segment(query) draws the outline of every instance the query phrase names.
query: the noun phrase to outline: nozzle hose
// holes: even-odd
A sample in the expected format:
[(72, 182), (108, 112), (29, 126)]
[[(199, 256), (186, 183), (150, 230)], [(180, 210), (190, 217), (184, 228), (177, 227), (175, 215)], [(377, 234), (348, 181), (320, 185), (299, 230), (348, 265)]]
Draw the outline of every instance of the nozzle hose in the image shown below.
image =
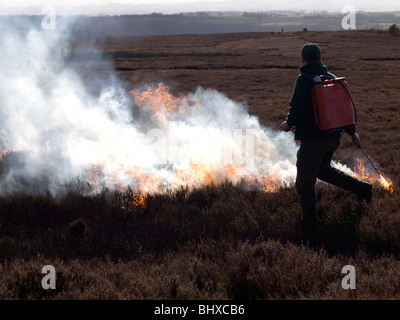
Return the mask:
[(379, 171), (370, 158), (364, 150), (360, 144), (359, 143), (359, 147), (365, 156), (371, 164), (375, 170), (379, 175), (381, 175), (380, 171)]

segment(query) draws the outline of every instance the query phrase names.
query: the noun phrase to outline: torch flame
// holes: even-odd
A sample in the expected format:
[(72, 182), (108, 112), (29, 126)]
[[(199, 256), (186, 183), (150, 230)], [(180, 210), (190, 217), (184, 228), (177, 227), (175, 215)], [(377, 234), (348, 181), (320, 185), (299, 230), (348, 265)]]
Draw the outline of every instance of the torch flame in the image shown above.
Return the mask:
[(392, 181), (388, 178), (386, 178), (381, 174), (379, 179), (378, 180), (381, 186), (387, 191), (392, 194), (394, 191), (394, 189), (392, 185)]
[(354, 170), (355, 175), (358, 179), (370, 182), (372, 184), (379, 182), (380, 186), (385, 190), (392, 194), (394, 192), (394, 188), (390, 179), (386, 177), (381, 173), (379, 175), (374, 173), (372, 174), (366, 169), (364, 164), (362, 160), (359, 158), (357, 158), (357, 166)]

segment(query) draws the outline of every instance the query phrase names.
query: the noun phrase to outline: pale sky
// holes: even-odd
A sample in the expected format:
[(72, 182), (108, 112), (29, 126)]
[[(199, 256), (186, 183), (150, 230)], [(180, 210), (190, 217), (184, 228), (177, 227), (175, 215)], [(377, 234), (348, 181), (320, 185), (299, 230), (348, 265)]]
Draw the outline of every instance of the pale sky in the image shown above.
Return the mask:
[(306, 10), (304, 11), (323, 10), (341, 12), (343, 7), (347, 5), (353, 6), (356, 10), (371, 11), (400, 11), (400, 0), (386, 0), (382, 1), (370, 0), (337, 0), (333, 1), (307, 0), (300, 1), (296, 0), (283, 0), (279, 1), (273, 0), (74, 0), (70, 1), (54, 0), (1, 0), (0, 9), (0, 13), (4, 14), (11, 13), (39, 13), (44, 6), (53, 6), (58, 10), (68, 13), (76, 13), (83, 10), (87, 14), (93, 13), (110, 14), (115, 14), (115, 11), (129, 13), (149, 13), (153, 12), (172, 13), (176, 13), (188, 11), (256, 11), (279, 10)]

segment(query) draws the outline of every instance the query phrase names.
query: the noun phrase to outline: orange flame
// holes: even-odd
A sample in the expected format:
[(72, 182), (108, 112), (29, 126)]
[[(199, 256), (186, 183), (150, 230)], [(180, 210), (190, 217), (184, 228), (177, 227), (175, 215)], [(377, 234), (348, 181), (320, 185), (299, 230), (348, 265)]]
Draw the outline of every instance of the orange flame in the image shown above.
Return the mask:
[(267, 175), (266, 174), (258, 175), (258, 176), (253, 174), (246, 177), (244, 177), (244, 181), (249, 184), (256, 185), (269, 192), (274, 192), (278, 191), (281, 186), (281, 181), (278, 179), (280, 170), (278, 169), (273, 172)]
[(4, 157), (8, 154), (14, 150), (11, 150), (13, 149), (3, 148), (0, 153), (0, 162), (3, 161)]
[(117, 188), (120, 193), (121, 194), (117, 197), (124, 202), (127, 206), (133, 207), (137, 209), (141, 212), (146, 208), (147, 202), (146, 204), (147, 196), (143, 195), (141, 191), (134, 191), (128, 187), (126, 187), (122, 185), (118, 185)]
[(146, 91), (140, 91), (135, 89), (130, 92), (134, 99), (136, 104), (141, 108), (144, 104), (153, 112), (152, 119), (155, 122), (161, 127), (165, 125), (169, 117), (174, 114), (184, 115), (185, 111), (191, 106), (195, 105), (195, 106), (199, 107), (199, 102), (185, 97), (181, 98), (173, 96), (169, 91), (169, 87), (162, 83), (158, 83), (157, 87), (153, 86), (149, 86)]
[(392, 184), (392, 181), (387, 177), (386, 177), (381, 173), (372, 173), (374, 174), (369, 173), (365, 166), (363, 162), (360, 158), (356, 158), (357, 163), (357, 167), (353, 170), (357, 178), (361, 180), (368, 181), (373, 184), (377, 182), (379, 182), (380, 186), (385, 190), (392, 194), (394, 192), (394, 188)]
[(98, 181), (101, 173), (99, 166), (93, 165), (89, 170), (88, 174), (89, 178), (89, 184), (95, 185)]

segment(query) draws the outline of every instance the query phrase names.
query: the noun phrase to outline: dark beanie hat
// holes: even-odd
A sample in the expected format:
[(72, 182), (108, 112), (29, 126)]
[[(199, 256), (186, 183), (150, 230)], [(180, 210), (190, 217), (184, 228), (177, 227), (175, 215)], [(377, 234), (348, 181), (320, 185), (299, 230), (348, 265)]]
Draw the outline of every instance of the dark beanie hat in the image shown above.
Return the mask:
[(301, 51), (301, 55), (304, 57), (311, 53), (313, 53), (319, 56), (321, 53), (319, 46), (313, 43), (307, 43), (302, 47)]

